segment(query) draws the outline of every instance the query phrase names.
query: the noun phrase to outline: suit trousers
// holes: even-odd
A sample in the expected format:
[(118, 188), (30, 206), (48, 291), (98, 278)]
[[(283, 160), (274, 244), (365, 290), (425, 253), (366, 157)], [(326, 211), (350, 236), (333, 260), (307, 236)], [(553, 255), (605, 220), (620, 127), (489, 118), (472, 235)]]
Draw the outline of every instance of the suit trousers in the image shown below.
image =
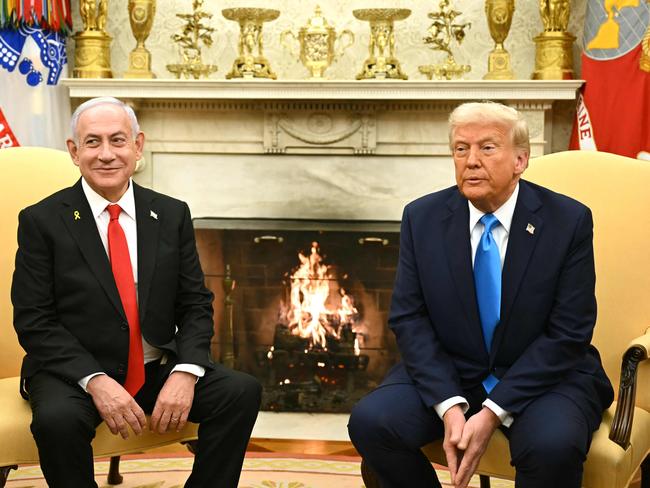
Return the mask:
[[(444, 437), (444, 424), (434, 410), (426, 407), (403, 367), (397, 365), (378, 388), (367, 395), (354, 407), (348, 425), (349, 434), (354, 445), (379, 478), (382, 488), (429, 488), (441, 486), (431, 464), (421, 450), (424, 445)], [(514, 421), (510, 428), (500, 428), (509, 439), (511, 463), (516, 469), (516, 488), (580, 488), (584, 463), (593, 432), (600, 423), (600, 412), (586, 412), (577, 406), (572, 399), (557, 393), (546, 393), (530, 404)], [(481, 409), (486, 393), (481, 386), (464, 394), (470, 405), (467, 418)]]
[[(246, 448), (259, 408), (261, 397), (261, 385), (252, 377), (217, 364), (197, 382), (189, 420), (199, 424), (197, 449), (192, 472), (184, 486), (196, 488), (236, 488), (239, 478)], [(102, 420), (90, 396), (82, 388), (48, 372), (40, 371), (28, 380), (27, 389), (33, 414), (31, 429), (38, 448), (41, 467), (48, 485), (52, 488), (95, 488), (92, 447), (91, 442), (95, 435), (95, 430)], [(162, 365), (158, 361), (145, 365), (146, 383), (134, 398), (147, 414), (152, 412), (158, 394), (173, 367), (172, 362)]]

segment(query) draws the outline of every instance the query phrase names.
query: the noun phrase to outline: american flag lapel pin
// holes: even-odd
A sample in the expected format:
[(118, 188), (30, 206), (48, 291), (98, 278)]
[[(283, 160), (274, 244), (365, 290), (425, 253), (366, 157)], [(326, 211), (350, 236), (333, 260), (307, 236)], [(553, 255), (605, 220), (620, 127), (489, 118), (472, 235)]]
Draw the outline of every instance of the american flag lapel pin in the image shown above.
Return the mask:
[(532, 235), (534, 235), (535, 229), (535, 227), (530, 223), (528, 223), (526, 228), (526, 232), (527, 232)]
[(156, 220), (158, 219), (158, 217), (157, 213), (156, 213), (152, 210), (150, 210), (150, 217), (151, 217)]

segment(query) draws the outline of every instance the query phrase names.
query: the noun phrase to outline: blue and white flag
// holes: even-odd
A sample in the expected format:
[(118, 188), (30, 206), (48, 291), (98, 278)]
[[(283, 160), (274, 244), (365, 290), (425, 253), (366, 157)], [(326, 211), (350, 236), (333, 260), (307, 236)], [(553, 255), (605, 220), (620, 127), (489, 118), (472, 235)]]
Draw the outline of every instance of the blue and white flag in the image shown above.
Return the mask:
[(67, 88), (58, 84), (61, 77), (67, 76), (66, 38), (63, 33), (41, 27), (37, 24), (29, 25), (20, 22), (19, 26), (5, 26), (0, 29), (0, 148), (16, 146), (41, 146), (65, 149), (65, 139), (69, 132), (70, 104)]

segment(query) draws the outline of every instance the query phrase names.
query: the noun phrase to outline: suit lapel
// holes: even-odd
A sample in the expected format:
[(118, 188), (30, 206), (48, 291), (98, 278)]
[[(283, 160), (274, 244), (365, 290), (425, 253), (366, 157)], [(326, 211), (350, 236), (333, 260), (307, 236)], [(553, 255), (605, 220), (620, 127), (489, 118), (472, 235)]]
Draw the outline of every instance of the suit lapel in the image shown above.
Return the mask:
[(144, 322), (156, 261), (158, 243), (159, 225), (159, 219), (164, 217), (153, 206), (154, 194), (134, 183), (134, 195), (136, 210), (138, 258), (138, 299), (140, 320), (141, 324)]
[(82, 188), (80, 179), (74, 186), (70, 188), (61, 208), (60, 216), (65, 226), (69, 231), (77, 243), (84, 258), (92, 272), (103, 288), (112, 304), (126, 321), (126, 318), (115, 282), (108, 257), (98, 232), (96, 222)]
[(467, 340), (474, 340), (477, 348), (482, 349), (487, 356), (477, 306), (471, 256), (471, 247), (469, 231), (469, 211), (467, 202), (459, 193), (455, 193), (447, 202), (450, 212), (446, 220), (446, 227), (444, 235), (444, 242), (450, 270), (462, 307), (470, 328)]
[(498, 349), (508, 323), (511, 310), (535, 247), (543, 230), (543, 220), (535, 213), (542, 204), (534, 192), (525, 181), (520, 181), (520, 187), (518, 199), (512, 219), (502, 277), (501, 319), (500, 324), (496, 331), (491, 350), (491, 357), (493, 358)]

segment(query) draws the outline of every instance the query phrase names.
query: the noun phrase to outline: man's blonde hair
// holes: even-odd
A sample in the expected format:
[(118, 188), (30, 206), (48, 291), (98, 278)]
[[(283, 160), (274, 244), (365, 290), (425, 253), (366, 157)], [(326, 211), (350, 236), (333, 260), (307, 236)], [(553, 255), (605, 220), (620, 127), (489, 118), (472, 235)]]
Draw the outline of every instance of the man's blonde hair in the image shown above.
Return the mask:
[(505, 126), (510, 133), (511, 140), (516, 149), (524, 152), (529, 155), (530, 151), (529, 133), (527, 123), (521, 114), (513, 108), (496, 102), (486, 101), (482, 102), (471, 102), (462, 104), (452, 111), (448, 119), (449, 129), (449, 143), (453, 153), (453, 133), (458, 128), (469, 124), (478, 123), (488, 125), (492, 124)]

